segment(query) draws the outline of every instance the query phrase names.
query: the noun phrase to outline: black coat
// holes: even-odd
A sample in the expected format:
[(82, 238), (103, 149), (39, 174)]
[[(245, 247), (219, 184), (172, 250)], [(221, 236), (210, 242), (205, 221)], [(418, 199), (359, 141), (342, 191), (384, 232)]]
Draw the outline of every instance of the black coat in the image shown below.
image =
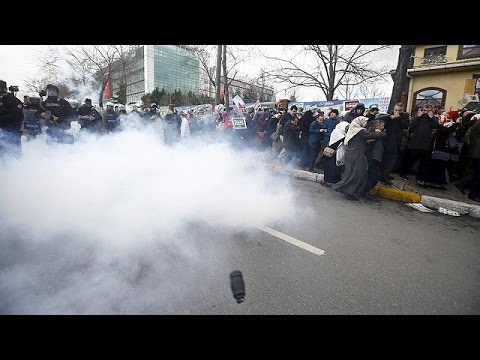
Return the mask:
[(409, 129), (409, 133), (411, 134), (409, 143), (407, 148), (414, 150), (422, 150), (431, 151), (432, 147), (432, 130), (440, 128), (441, 125), (438, 123), (438, 119), (435, 117), (431, 118), (426, 114), (421, 116), (417, 116), (412, 119), (411, 124)]
[(281, 123), (282, 127), (280, 130), (280, 134), (283, 135), (285, 127), (285, 124), (289, 121), (293, 119), (293, 115), (291, 113), (287, 112), (286, 112), (281, 116), (280, 121), (280, 125)]
[(365, 150), (365, 154), (369, 163), (370, 163), (371, 160), (375, 160), (379, 162), (381, 162), (383, 158), (384, 150), (384, 145), (383, 141), (385, 137), (384, 138), (375, 140), (374, 142), (368, 143), (367, 144)]
[(356, 112), (355, 108), (351, 110), (349, 110), (351, 111), (344, 116), (344, 121), (348, 121), (346, 122), (350, 123), (356, 118), (363, 115), (358, 115)]
[(0, 95), (0, 129), (12, 132), (20, 132), (20, 128), (22, 124), (24, 118), (23, 109), (23, 105), (21, 101), (13, 95), (9, 93)]
[(98, 111), (92, 106), (88, 106), (84, 104), (77, 109), (77, 114), (80, 116), (93, 116), (96, 118), (92, 121), (93, 120), (86, 120), (80, 119), (80, 123), (83, 129), (84, 128), (93, 128), (97, 126), (102, 119), (102, 117)]
[(470, 134), (469, 132), (468, 137), (469, 143), (468, 148), (468, 156), (471, 158), (476, 158), (476, 159), (480, 158), (480, 120), (475, 120), (471, 126)]
[(295, 124), (291, 121), (289, 121), (285, 124), (284, 128), (283, 141), (285, 147), (296, 147), (298, 144), (298, 133), (300, 130), (299, 126)]
[(393, 118), (389, 115), (380, 116), (377, 120), (383, 120), (385, 123), (385, 130), (386, 136), (383, 140), (385, 154), (398, 155), (401, 151), (402, 145), (403, 129), (407, 129), (410, 124), (409, 116), (407, 113), (403, 113), (402, 115), (397, 118)]
[(67, 129), (70, 125), (70, 121), (75, 120), (75, 111), (72, 107), (69, 102), (62, 98), (53, 96), (54, 97), (47, 97), (45, 101), (42, 102), (42, 107), (47, 110), (51, 111), (51, 115), (60, 118), (56, 123), (52, 120), (47, 123), (48, 126), (55, 126), (63, 129)]

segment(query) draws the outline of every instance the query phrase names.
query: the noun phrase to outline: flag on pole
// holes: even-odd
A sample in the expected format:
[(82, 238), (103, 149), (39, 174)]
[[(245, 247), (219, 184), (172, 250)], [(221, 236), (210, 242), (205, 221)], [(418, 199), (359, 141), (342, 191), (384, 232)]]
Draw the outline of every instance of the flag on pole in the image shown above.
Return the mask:
[(105, 100), (111, 98), (112, 96), (112, 91), (111, 86), (110, 79), (109, 79), (106, 84), (104, 91), (103, 99)]

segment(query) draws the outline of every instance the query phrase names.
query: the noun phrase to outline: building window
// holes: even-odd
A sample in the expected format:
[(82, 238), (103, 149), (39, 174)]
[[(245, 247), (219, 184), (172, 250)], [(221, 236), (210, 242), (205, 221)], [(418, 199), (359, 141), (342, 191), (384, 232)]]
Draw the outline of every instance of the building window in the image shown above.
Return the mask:
[(473, 79), (476, 79), (475, 86), (475, 88), (474, 93), (477, 94), (480, 98), (480, 74), (473, 74)]
[(424, 57), (422, 61), (422, 65), (428, 64), (445, 63), (447, 62), (446, 56), (447, 46), (439, 46), (441, 47), (426, 48), (424, 51)]
[(460, 45), (458, 51), (457, 60), (475, 58), (480, 57), (480, 45)]
[(423, 105), (428, 104), (433, 105), (434, 109), (444, 109), (447, 90), (435, 87), (430, 87), (428, 88), (421, 89), (414, 93), (413, 96), (414, 102), (413, 100), (412, 106), (411, 113), (416, 115), (417, 110), (423, 106)]

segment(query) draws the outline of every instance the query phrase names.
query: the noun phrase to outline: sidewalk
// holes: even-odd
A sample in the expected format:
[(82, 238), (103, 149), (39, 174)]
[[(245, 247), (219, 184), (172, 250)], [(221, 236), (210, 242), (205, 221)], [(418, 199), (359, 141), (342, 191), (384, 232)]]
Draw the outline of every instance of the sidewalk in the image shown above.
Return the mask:
[[(421, 188), (416, 185), (415, 175), (410, 175), (408, 180), (402, 179), (398, 175), (394, 174), (393, 186), (384, 185), (379, 183), (375, 188), (371, 190), (371, 195), (376, 195), (393, 200), (402, 201), (408, 203), (420, 203), (429, 208), (437, 210), (441, 207), (450, 210), (455, 211), (462, 215), (469, 215), (476, 218), (480, 218), (480, 205), (463, 194), (452, 184), (445, 185), (446, 190), (430, 188)], [(271, 160), (264, 159), (263, 161), (258, 161), (252, 162), (259, 166), (262, 166), (276, 172), (294, 176), (303, 179), (316, 182), (323, 180), (323, 173), (313, 173), (291, 165), (287, 169), (283, 169), (279, 160), (275, 159)]]

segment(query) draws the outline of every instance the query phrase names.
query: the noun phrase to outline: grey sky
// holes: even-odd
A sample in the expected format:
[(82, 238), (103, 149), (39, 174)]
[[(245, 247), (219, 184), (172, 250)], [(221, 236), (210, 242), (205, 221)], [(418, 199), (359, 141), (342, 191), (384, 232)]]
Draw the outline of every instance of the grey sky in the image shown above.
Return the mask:
[[(8, 85), (18, 85), (20, 88), (19, 97), (26, 91), (24, 83), (26, 79), (34, 74), (38, 70), (35, 65), (35, 61), (37, 54), (36, 50), (41, 50), (43, 45), (0, 45), (0, 70), (1, 68), (0, 78), (6, 81)], [(260, 69), (266, 65), (268, 60), (259, 57), (254, 54), (250, 54), (244, 63), (239, 66), (240, 73), (245, 76), (252, 77), (258, 75)], [(376, 54), (371, 59), (379, 65), (384, 65), (391, 69), (395, 69), (397, 61), (399, 45), (395, 45), (392, 49), (386, 50)], [(320, 89), (303, 87), (297, 93), (297, 98), (302, 101), (316, 101), (325, 100), (324, 96)], [(387, 81), (375, 84), (379, 90), (383, 92), (385, 96), (390, 96), (393, 84), (390, 78)], [(277, 54), (282, 51), (282, 46), (278, 45), (261, 45), (260, 48), (264, 51)], [(280, 90), (283, 88), (276, 85), (277, 99), (286, 95)], [(240, 49), (252, 47), (238, 46)], [(64, 47), (63, 45), (58, 47)]]

